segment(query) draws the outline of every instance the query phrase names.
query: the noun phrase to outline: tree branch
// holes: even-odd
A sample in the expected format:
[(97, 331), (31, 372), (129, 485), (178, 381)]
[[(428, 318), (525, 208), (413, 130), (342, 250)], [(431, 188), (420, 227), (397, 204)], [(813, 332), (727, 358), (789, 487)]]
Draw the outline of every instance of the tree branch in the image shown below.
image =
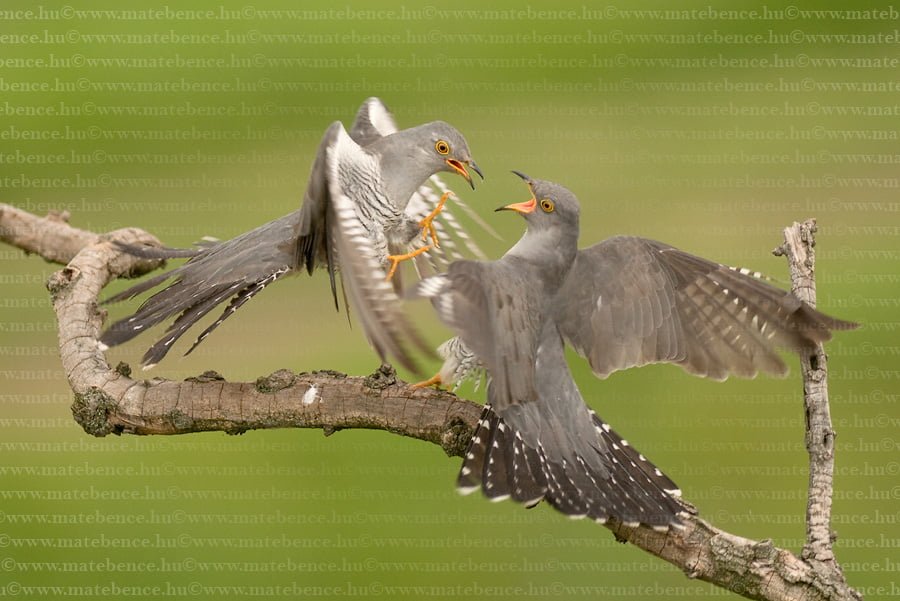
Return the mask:
[[(283, 369), (252, 383), (230, 383), (211, 371), (180, 383), (161, 379), (135, 381), (125, 363), (112, 370), (96, 343), (104, 317), (96, 302), (102, 287), (117, 276), (141, 273), (158, 265), (122, 254), (108, 241), (152, 242), (156, 239), (139, 229), (125, 229), (101, 236), (69, 227), (59, 215), (41, 218), (7, 205), (0, 205), (0, 240), (68, 266), (53, 275), (48, 283), (59, 326), (59, 344), (62, 363), (75, 397), (72, 413), (88, 434), (177, 434), (213, 430), (235, 433), (261, 428), (292, 427), (321, 428), (328, 434), (342, 428), (376, 428), (439, 444), (449, 455), (462, 456), (480, 414), (481, 406), (446, 392), (414, 388), (396, 379), (392, 371), (383, 369), (364, 379), (331, 372), (295, 374)], [(781, 600), (831, 600), (860, 598), (845, 582), (834, 560), (828, 531), (831, 485), (830, 473), (815, 476), (819, 505), (810, 508), (810, 542), (801, 557), (774, 546), (771, 540), (755, 541), (721, 531), (699, 517), (689, 503), (685, 529), (660, 532), (644, 527), (631, 528), (612, 521), (606, 525), (620, 541), (626, 541), (681, 568), (688, 577), (701, 579), (752, 599)], [(833, 448), (830, 421), (821, 423), (828, 442), (824, 452), (830, 459)], [(811, 413), (810, 424), (821, 424)], [(822, 527), (827, 534), (823, 548)], [(822, 356), (815, 365), (823, 368)]]
[[(806, 523), (806, 541), (800, 556), (816, 569), (830, 575), (836, 581), (844, 582), (843, 572), (834, 555), (833, 542), (836, 536), (831, 529), (831, 515), (833, 492), (834, 458), (834, 443), (836, 434), (832, 426), (827, 384), (827, 359), (823, 346), (819, 343), (811, 354), (801, 354), (800, 359), (803, 384), (806, 430), (805, 441), (810, 463)], [(772, 252), (777, 255), (785, 255), (789, 264), (792, 293), (812, 307), (816, 306), (815, 260), (815, 233), (818, 227), (814, 218), (784, 229), (784, 244)], [(847, 593), (856, 593), (848, 588)]]

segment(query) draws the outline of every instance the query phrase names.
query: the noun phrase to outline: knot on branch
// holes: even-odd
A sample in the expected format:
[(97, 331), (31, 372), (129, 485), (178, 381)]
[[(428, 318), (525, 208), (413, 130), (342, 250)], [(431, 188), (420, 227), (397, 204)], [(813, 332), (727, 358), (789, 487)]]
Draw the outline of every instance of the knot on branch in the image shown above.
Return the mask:
[(296, 375), (288, 369), (280, 369), (267, 376), (258, 378), (255, 382), (255, 386), (256, 390), (262, 393), (274, 393), (289, 387), (293, 385), (296, 380)]
[(197, 376), (189, 377), (185, 379), (186, 382), (201, 383), (205, 383), (217, 381), (226, 381), (225, 377), (213, 370), (208, 370)]
[(51, 302), (55, 302), (63, 292), (69, 288), (79, 275), (80, 271), (75, 267), (68, 266), (50, 275), (45, 285), (51, 296)]
[(103, 437), (111, 433), (120, 433), (117, 429), (111, 426), (109, 416), (115, 412), (117, 404), (114, 399), (100, 388), (92, 386), (84, 393), (75, 393), (73, 404), (71, 408), (75, 420), (88, 434), (98, 437)]
[(471, 439), (474, 434), (474, 428), (460, 418), (452, 418), (445, 426), (440, 438), (440, 446), (449, 457), (462, 456), (465, 452)]
[(391, 366), (383, 363), (377, 370), (365, 378), (364, 382), (365, 386), (374, 390), (382, 390), (391, 386), (397, 383), (397, 378), (395, 369)]

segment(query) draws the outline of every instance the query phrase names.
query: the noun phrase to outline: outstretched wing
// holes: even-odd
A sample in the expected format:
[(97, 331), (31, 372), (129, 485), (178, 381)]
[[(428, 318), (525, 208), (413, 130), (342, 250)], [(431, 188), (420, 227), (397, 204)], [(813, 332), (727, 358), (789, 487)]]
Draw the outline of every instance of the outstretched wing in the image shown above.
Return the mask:
[(382, 359), (393, 358), (409, 370), (419, 371), (409, 352), (410, 344), (426, 355), (433, 355), (433, 350), (421, 337), (401, 309), (401, 303), (388, 280), (371, 236), (360, 220), (357, 208), (362, 199), (352, 197), (352, 189), (360, 189), (359, 182), (379, 170), (375, 159), (358, 145), (341, 128), (328, 150), (328, 180), (330, 196), (327, 219), (329, 236), (337, 252), (342, 282), (354, 312), (370, 343)]
[[(192, 253), (192, 258), (182, 266), (144, 281), (105, 301), (113, 302), (132, 298), (168, 281), (169, 285), (146, 300), (135, 314), (113, 324), (101, 337), (101, 343), (109, 347), (124, 343), (149, 328), (177, 315), (176, 319), (157, 342), (145, 354), (142, 361), (148, 369), (164, 358), (176, 341), (198, 321), (225, 301), (231, 301), (219, 318), (200, 334), (188, 354), (226, 319), (253, 297), (273, 282), (302, 267), (312, 272), (315, 267), (324, 264), (329, 270), (336, 307), (337, 297), (334, 279), (335, 263), (327, 236), (326, 212), (329, 204), (329, 190), (327, 180), (326, 153), (343, 127), (336, 121), (327, 131), (320, 143), (302, 205), (300, 209), (232, 239)], [(173, 256), (168, 249), (148, 249), (137, 252), (166, 257)]]
[(751, 378), (761, 371), (777, 375), (787, 374), (787, 367), (776, 351), (777, 347), (799, 350), (830, 339), (832, 330), (849, 329), (858, 325), (832, 318), (812, 308), (790, 294), (742, 271), (695, 256), (662, 243), (641, 238), (619, 236), (580, 251), (563, 287), (556, 296), (557, 320), (562, 334), (580, 354), (586, 357), (597, 376), (604, 377), (617, 370), (658, 362), (677, 363), (690, 373), (721, 380), (731, 374)]

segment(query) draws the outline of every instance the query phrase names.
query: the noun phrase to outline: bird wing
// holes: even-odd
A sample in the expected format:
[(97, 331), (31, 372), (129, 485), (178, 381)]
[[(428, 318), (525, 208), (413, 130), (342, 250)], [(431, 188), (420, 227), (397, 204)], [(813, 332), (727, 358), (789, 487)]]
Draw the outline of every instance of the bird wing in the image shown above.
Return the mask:
[(421, 337), (401, 309), (400, 300), (387, 280), (378, 254), (358, 212), (360, 199), (352, 197), (350, 190), (359, 188), (359, 182), (377, 173), (378, 166), (374, 157), (363, 150), (342, 128), (327, 151), (328, 183), (330, 198), (327, 218), (329, 237), (337, 251), (342, 283), (350, 302), (367, 338), (382, 360), (392, 357), (408, 369), (419, 372), (408, 350), (410, 343), (425, 355), (433, 355), (433, 350)]
[(319, 146), (301, 208), (289, 214), (229, 240), (200, 250), (188, 261), (177, 268), (144, 281), (108, 299), (106, 303), (129, 299), (169, 281), (169, 285), (148, 298), (133, 315), (114, 323), (101, 337), (101, 343), (109, 347), (124, 343), (142, 332), (174, 315), (179, 315), (162, 337), (145, 354), (142, 361), (146, 367), (151, 367), (164, 358), (174, 343), (193, 325), (220, 304), (231, 299), (221, 316), (200, 334), (188, 354), (226, 319), (250, 299), (276, 280), (303, 266), (310, 272), (322, 263), (328, 268), (336, 308), (338, 302), (334, 279), (335, 263), (327, 237), (326, 214), (329, 204), (326, 155), (343, 126), (336, 121), (326, 132)]
[(350, 138), (360, 146), (365, 147), (385, 136), (398, 132), (398, 127), (391, 112), (385, 104), (377, 97), (370, 97), (363, 102), (358, 111), (354, 121), (349, 131)]
[[(537, 291), (527, 283), (527, 274), (511, 265), (506, 258), (490, 263), (463, 260), (452, 263), (446, 273), (426, 278), (414, 290), (413, 295), (431, 299), (440, 319), (453, 330), (481, 361), (491, 375), (493, 389), (497, 398), (494, 402), (495, 409), (501, 411), (511, 404), (536, 397), (534, 378), (534, 359), (540, 321), (533, 319), (538, 300), (534, 298)], [(518, 295), (509, 290), (523, 291)]]
[(659, 242), (641, 238), (619, 236), (580, 251), (557, 297), (557, 320), (562, 334), (589, 363), (599, 378), (618, 370), (658, 362), (677, 363), (690, 373), (722, 381), (731, 374), (751, 378), (761, 371), (777, 375), (786, 375), (787, 367), (776, 351), (777, 347), (799, 350), (830, 339), (832, 329), (850, 329), (857, 325), (825, 316), (787, 292), (739, 270), (695, 256)]

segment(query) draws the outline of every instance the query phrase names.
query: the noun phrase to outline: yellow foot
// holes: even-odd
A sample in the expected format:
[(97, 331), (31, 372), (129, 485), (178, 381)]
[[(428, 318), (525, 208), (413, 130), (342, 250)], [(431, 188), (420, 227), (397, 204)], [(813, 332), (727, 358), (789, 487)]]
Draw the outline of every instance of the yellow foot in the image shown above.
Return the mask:
[(388, 255), (387, 259), (391, 261), (391, 267), (385, 280), (390, 281), (396, 271), (398, 266), (401, 261), (411, 259), (426, 252), (431, 249), (431, 246), (424, 246), (406, 254), (398, 255)]
[(413, 384), (413, 387), (418, 388), (422, 388), (432, 386), (434, 386), (439, 389), (441, 388), (443, 384), (442, 379), (439, 373), (427, 380)]
[(423, 241), (427, 241), (429, 234), (435, 247), (439, 247), (439, 243), (435, 229), (433, 225), (433, 221), (442, 210), (448, 198), (453, 193), (450, 191), (446, 191), (441, 197), (434, 210), (427, 216), (418, 223), (423, 229), (422, 235)]

